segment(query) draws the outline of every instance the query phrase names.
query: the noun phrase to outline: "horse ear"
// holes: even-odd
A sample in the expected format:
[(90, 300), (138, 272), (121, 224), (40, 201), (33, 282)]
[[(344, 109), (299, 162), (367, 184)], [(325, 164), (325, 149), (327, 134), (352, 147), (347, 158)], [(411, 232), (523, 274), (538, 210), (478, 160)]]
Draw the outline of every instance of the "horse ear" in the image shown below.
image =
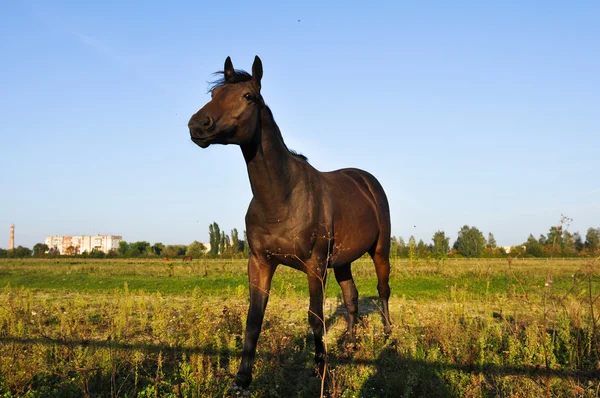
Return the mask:
[(252, 68), (252, 78), (259, 88), (261, 85), (261, 81), (263, 73), (263, 71), (262, 62), (258, 56), (255, 56), (254, 62)]
[(225, 81), (228, 81), (235, 75), (235, 71), (230, 57), (228, 56), (225, 61), (224, 68), (224, 75)]

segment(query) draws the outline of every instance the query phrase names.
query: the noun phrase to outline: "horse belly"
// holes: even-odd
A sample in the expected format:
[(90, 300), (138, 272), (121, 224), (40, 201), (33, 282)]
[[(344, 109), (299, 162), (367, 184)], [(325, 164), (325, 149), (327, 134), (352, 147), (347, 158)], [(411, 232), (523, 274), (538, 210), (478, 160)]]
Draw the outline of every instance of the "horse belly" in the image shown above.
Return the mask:
[(376, 243), (379, 233), (379, 229), (378, 218), (375, 209), (371, 203), (365, 201), (359, 205), (355, 202), (353, 207), (349, 201), (337, 207), (336, 216), (334, 219), (334, 234), (333, 261), (332, 265), (346, 264), (357, 259), (372, 248)]

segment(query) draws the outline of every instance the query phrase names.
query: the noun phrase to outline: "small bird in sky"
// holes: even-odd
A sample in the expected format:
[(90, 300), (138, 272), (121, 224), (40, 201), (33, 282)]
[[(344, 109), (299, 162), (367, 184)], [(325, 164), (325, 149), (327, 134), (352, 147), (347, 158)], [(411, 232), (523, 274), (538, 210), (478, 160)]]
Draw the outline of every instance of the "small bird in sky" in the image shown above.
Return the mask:
[(301, 22), (300, 18), (299, 20), (298, 18), (297, 22)]

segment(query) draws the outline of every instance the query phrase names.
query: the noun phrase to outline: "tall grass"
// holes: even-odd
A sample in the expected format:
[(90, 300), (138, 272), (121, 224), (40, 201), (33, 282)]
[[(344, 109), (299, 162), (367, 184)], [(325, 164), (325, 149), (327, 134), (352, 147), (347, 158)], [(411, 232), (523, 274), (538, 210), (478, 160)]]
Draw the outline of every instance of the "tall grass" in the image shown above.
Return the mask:
[[(515, 260), (509, 265), (506, 260), (446, 261), (442, 267), (438, 264), (398, 262), (392, 267), (390, 311), (396, 326), (386, 340), (377, 305), (376, 281), (372, 263), (358, 263), (352, 270), (361, 296), (359, 307), (362, 316), (357, 329), (357, 345), (355, 351), (347, 351), (343, 337), (346, 327), (345, 310), (339, 289), (335, 283), (328, 284), (324, 319), (328, 352), (327, 393), (331, 397), (464, 396), (598, 396), (600, 389), (600, 351), (598, 331), (600, 308), (600, 279), (597, 262), (552, 260), (546, 261)], [(0, 263), (0, 396), (93, 396), (182, 397), (226, 396), (239, 364), (247, 306), (245, 264), (236, 262), (174, 263), (171, 277), (166, 265), (159, 261), (62, 261), (7, 260)], [(282, 268), (276, 273), (258, 349), (251, 396), (319, 396), (322, 381), (314, 376), (314, 349), (311, 330), (306, 321), (308, 298), (304, 274)], [(15, 284), (16, 275), (60, 280), (68, 287), (55, 284), (30, 286)], [(111, 288), (72, 285), (69, 278), (83, 274)], [(168, 282), (151, 290), (135, 288), (140, 280), (160, 279)], [(238, 276), (245, 284), (235, 285)]]

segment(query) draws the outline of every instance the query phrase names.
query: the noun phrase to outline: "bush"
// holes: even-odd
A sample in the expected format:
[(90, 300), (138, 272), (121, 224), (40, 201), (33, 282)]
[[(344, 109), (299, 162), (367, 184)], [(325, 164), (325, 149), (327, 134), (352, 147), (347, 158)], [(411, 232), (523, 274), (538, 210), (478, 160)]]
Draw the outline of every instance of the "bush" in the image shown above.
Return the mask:
[(103, 258), (106, 256), (104, 252), (103, 251), (94, 249), (94, 251), (93, 249), (89, 255), (89, 257), (94, 258)]
[(18, 246), (18, 247), (11, 250), (8, 250), (7, 257), (12, 258), (18, 258), (31, 257), (32, 255), (32, 250), (28, 248), (22, 246)]

